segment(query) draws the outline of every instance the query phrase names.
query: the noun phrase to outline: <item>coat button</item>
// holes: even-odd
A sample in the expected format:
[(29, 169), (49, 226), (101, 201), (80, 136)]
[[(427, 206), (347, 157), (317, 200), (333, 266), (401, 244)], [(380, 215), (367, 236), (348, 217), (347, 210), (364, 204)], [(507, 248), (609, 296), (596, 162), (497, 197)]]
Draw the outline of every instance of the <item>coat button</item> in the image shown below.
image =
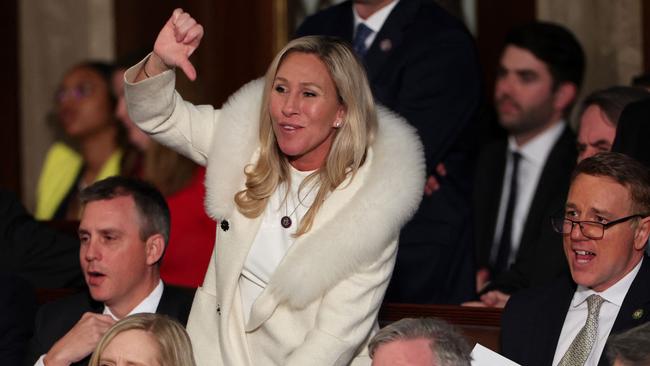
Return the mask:
[(220, 226), (223, 231), (228, 231), (229, 229), (229, 223), (226, 219), (222, 220)]

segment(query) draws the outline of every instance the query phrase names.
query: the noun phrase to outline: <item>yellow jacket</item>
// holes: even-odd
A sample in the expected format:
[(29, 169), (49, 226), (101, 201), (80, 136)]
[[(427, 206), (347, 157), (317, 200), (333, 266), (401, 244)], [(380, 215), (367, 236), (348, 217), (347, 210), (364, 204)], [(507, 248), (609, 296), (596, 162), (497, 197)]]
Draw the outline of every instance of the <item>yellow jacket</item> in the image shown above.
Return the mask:
[[(48, 220), (52, 218), (59, 206), (70, 190), (76, 179), (83, 164), (83, 160), (80, 154), (65, 144), (60, 142), (55, 142), (47, 153), (38, 183), (36, 195), (36, 205), (35, 218), (41, 220)], [(97, 180), (120, 174), (120, 164), (123, 153), (121, 149), (117, 149), (105, 163), (97, 176)]]

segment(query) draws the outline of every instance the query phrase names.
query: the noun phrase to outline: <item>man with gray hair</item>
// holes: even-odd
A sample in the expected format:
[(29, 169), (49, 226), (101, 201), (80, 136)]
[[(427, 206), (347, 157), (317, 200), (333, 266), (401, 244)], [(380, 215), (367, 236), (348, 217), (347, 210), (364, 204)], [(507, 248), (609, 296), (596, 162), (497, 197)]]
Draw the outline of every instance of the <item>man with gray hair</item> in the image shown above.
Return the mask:
[(607, 342), (607, 355), (611, 364), (615, 366), (646, 366), (650, 365), (650, 323), (646, 323), (619, 334), (610, 336)]
[(404, 318), (383, 328), (373, 337), (368, 346), (370, 356), (373, 361), (371, 366), (396, 365), (425, 366), (469, 366), (471, 361), (471, 350), (466, 340), (457, 328), (443, 320), (432, 318)]
[(611, 151), (616, 134), (618, 122), (624, 108), (629, 104), (646, 98), (650, 98), (650, 94), (647, 90), (640, 88), (624, 86), (615, 86), (593, 92), (582, 101), (579, 114), (579, 120), (577, 144), (578, 156), (578, 162), (600, 152)]

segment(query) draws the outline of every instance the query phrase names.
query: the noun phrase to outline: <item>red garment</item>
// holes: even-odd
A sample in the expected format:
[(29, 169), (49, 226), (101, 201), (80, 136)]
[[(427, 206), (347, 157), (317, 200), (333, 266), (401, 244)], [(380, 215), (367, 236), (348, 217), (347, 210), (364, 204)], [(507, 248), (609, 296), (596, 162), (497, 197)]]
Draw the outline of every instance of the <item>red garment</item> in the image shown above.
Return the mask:
[(195, 171), (189, 184), (179, 191), (167, 197), (167, 201), (171, 214), (171, 230), (169, 243), (161, 265), (161, 276), (164, 282), (170, 284), (196, 288), (202, 284), (211, 256), (215, 241), (216, 229), (216, 222), (206, 215), (204, 205), (205, 189), (204, 185), (205, 175), (205, 167), (199, 167)]

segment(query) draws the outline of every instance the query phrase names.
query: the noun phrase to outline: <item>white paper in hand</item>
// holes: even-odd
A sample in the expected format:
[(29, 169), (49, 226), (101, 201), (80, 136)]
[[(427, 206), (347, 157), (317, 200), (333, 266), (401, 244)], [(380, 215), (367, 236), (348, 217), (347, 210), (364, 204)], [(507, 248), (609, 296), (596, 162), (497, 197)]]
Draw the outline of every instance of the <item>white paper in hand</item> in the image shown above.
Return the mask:
[(477, 343), (472, 351), (471, 355), (472, 359), (471, 365), (474, 366), (520, 366), (520, 365), (489, 349)]

